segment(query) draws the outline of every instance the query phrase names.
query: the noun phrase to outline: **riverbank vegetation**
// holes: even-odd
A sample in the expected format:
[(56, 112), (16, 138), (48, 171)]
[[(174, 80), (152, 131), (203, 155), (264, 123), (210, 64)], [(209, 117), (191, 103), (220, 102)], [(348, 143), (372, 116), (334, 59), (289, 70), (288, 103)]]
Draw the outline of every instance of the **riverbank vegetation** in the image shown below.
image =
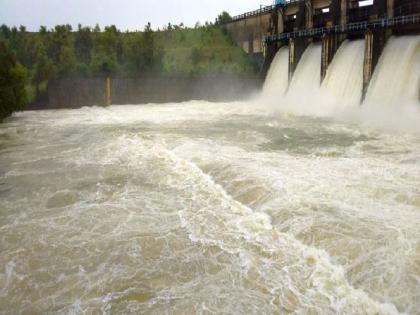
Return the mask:
[(23, 108), (27, 100), (25, 86), (27, 79), (27, 72), (24, 66), (19, 63), (13, 53), (5, 43), (0, 41), (0, 121), (11, 114), (12, 112)]
[[(38, 32), (28, 32), (24, 26), (11, 28), (5, 25), (0, 26), (0, 42), (13, 56), (16, 63), (12, 65), (13, 71), (20, 79), (25, 78), (25, 98), (30, 102), (42, 98), (49, 80), (53, 78), (66, 77), (90, 77), (113, 76), (129, 77), (185, 75), (189, 76), (227, 74), (248, 75), (256, 73), (256, 66), (247, 56), (229, 37), (218, 24), (230, 18), (228, 14), (224, 13), (219, 16), (215, 24), (207, 23), (203, 25), (197, 24), (192, 28), (186, 28), (183, 24), (177, 25), (169, 24), (162, 29), (153, 30), (149, 22), (142, 31), (122, 32), (113, 25), (101, 29), (98, 25), (94, 27), (78, 25), (77, 29), (73, 29), (71, 25), (58, 25), (51, 29), (41, 26)], [(7, 78), (2, 73), (2, 80)]]

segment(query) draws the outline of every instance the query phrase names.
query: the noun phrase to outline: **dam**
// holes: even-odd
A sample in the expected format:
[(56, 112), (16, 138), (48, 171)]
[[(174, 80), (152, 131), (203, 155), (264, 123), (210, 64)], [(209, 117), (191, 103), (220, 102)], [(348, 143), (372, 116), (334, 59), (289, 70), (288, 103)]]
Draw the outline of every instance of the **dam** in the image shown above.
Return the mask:
[[(343, 43), (350, 41), (364, 41), (359, 45), (344, 44), (349, 45), (363, 53), (361, 100), (365, 99), (370, 84), (378, 63), (390, 37), (412, 36), (420, 34), (420, 0), (368, 0), (364, 1), (352, 0), (290, 0), (288, 1), (279, 1), (274, 5), (233, 17), (232, 21), (225, 24), (224, 28), (232, 37), (235, 42), (243, 48), (245, 52), (261, 64), (261, 76), (265, 78), (275, 55), (286, 47), (288, 51), (288, 62), (287, 67), (288, 83), (292, 83), (294, 75), (302, 58), (307, 50), (312, 50), (314, 46), (319, 46), (318, 61), (319, 65), (319, 85), (323, 82), (326, 77), (330, 66)], [(420, 82), (417, 86), (417, 98), (420, 99)]]

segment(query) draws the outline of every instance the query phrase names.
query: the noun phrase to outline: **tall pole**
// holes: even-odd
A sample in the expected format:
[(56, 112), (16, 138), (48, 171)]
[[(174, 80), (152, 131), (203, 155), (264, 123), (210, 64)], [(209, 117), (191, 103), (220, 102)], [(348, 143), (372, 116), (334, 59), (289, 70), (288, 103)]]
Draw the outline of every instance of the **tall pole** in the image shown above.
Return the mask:
[(106, 80), (106, 106), (110, 106), (112, 102), (111, 95), (111, 81), (109, 77), (107, 77)]

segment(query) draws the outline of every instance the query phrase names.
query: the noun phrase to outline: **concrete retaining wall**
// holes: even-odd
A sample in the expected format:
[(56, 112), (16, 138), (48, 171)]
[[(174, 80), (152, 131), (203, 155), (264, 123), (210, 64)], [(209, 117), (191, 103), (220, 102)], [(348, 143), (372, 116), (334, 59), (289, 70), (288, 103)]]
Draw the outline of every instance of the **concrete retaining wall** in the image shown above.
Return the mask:
[[(178, 102), (192, 100), (205, 100), (217, 102), (239, 100), (247, 98), (258, 92), (261, 88), (262, 84), (261, 80), (257, 78), (249, 78), (229, 76), (216, 76), (214, 77), (155, 77), (133, 78), (111, 78), (111, 92), (112, 104), (136, 104), (155, 103)], [(106, 104), (105, 95), (106, 78), (67, 78), (51, 80), (48, 85), (46, 98), (45, 102), (30, 105), (28, 109), (78, 108), (83, 106), (102, 105)]]

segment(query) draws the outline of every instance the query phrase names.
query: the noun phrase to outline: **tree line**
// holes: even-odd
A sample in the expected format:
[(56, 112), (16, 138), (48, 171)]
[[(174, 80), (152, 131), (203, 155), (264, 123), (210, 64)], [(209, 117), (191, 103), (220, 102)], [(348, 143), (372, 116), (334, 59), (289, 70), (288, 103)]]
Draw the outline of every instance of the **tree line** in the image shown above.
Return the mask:
[[(219, 25), (228, 22), (231, 18), (228, 13), (224, 12), (217, 17), (215, 23), (196, 24), (194, 28), (187, 28), (182, 23), (178, 25), (169, 24), (161, 29), (153, 30), (149, 22), (141, 31), (129, 32), (122, 32), (114, 24), (101, 29), (98, 24), (94, 27), (79, 25), (74, 30), (71, 25), (58, 25), (51, 29), (41, 26), (38, 32), (29, 32), (24, 26), (16, 27), (0, 26), (0, 47), (2, 71), (9, 74), (2, 73), (1, 81), (20, 81), (14, 85), (25, 87), (21, 97), (15, 97), (21, 104), (41, 98), (45, 90), (47, 82), (53, 78), (64, 77), (132, 76), (134, 77), (150, 75), (203, 75), (224, 73), (243, 74), (255, 73), (256, 67), (243, 52), (229, 37)], [(2, 94), (0, 104), (5, 104)], [(11, 96), (4, 96), (5, 100)]]
[(122, 33), (113, 25), (105, 27), (102, 31), (98, 26), (92, 28), (79, 25), (75, 32), (70, 25), (58, 25), (49, 30), (43, 25), (37, 33), (27, 32), (25, 26), (10, 28), (4, 24), (0, 28), (0, 38), (15, 55), (17, 60), (27, 69), (31, 84), (35, 87), (37, 97), (40, 93), (41, 84), (54, 77), (85, 76), (99, 76), (127, 72), (149, 72), (158, 68), (161, 56), (161, 49), (155, 45), (153, 31), (148, 23), (143, 32), (127, 33)]

